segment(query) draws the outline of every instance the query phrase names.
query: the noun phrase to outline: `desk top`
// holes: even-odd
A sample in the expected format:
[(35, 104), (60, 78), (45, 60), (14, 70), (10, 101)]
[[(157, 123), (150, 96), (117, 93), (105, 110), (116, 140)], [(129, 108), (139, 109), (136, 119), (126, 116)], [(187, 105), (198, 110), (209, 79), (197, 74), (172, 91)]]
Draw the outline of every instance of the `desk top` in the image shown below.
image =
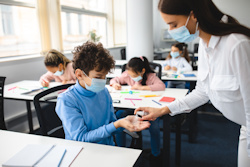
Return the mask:
[[(195, 76), (196, 77), (191, 76), (193, 77), (186, 77), (182, 74), (180, 74), (177, 76), (175, 72), (171, 71), (168, 71), (164, 70), (163, 72), (162, 70), (162, 75), (161, 80), (166, 81), (197, 81), (197, 79), (198, 71), (192, 71), (183, 73), (186, 74), (194, 74)], [(172, 75), (174, 74), (176, 77), (176, 78)]]
[[(24, 95), (21, 93), (27, 92), (32, 90), (41, 88), (42, 87), (39, 81), (23, 80), (24, 81), (17, 82), (10, 84), (5, 85), (4, 88), (4, 98), (7, 99), (24, 100), (29, 101), (33, 101), (35, 95)], [(50, 82), (49, 88), (57, 86), (62, 84), (63, 83), (55, 82)]]
[(103, 166), (112, 167), (124, 167), (133, 166), (137, 159), (141, 153), (141, 150), (125, 148), (90, 143), (74, 141), (56, 138), (36, 135), (27, 134), (15, 132), (0, 130), (0, 149), (1, 147), (0, 156), (0, 164), (2, 164), (14, 155), (24, 147), (28, 144), (54, 144), (58, 145), (77, 146), (83, 146), (83, 149), (74, 161), (72, 167), (86, 166), (97, 167)]
[[(166, 88), (165, 91), (148, 91), (134, 90), (132, 91), (136, 93), (131, 94), (127, 93), (125, 93), (130, 91), (130, 86), (122, 86), (122, 90), (116, 90), (112, 87), (108, 86), (106, 86), (108, 89), (113, 100), (120, 100), (120, 103), (113, 103), (113, 106), (119, 108), (135, 109), (139, 107), (153, 107), (158, 108), (166, 106), (169, 103), (165, 102), (159, 102), (160, 99), (164, 96), (169, 97), (173, 97), (177, 99), (180, 98), (184, 97), (187, 94), (188, 90), (189, 89), (182, 89), (170, 88)], [(142, 95), (160, 95), (157, 97), (139, 97)], [(130, 100), (126, 100), (126, 98), (131, 99), (142, 99), (140, 100), (132, 100), (132, 103)], [(151, 100), (155, 100), (157, 102), (155, 102)]]
[(115, 66), (123, 66), (123, 65), (128, 63), (128, 60), (115, 60)]

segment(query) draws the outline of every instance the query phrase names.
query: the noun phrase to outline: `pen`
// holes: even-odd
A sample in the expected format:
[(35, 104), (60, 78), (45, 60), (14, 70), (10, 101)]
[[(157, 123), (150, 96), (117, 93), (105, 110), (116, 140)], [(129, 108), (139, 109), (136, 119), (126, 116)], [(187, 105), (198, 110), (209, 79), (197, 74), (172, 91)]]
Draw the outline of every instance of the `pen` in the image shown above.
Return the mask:
[(141, 99), (129, 98), (125, 98), (125, 100), (143, 100)]
[(151, 100), (154, 102), (160, 105), (163, 105), (158, 102), (154, 100)]

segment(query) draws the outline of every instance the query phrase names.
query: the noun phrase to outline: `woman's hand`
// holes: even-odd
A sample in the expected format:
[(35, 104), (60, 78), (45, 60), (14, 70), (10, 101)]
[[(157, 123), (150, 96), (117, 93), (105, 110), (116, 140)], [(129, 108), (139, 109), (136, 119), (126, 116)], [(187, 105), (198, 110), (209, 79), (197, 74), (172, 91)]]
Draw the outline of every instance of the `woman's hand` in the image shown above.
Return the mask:
[(164, 70), (170, 70), (172, 68), (168, 65), (164, 67)]
[(119, 121), (114, 122), (114, 126), (117, 128), (122, 127), (130, 131), (131, 132), (137, 131), (141, 131), (145, 129), (149, 128), (150, 124), (148, 121), (142, 121), (138, 118), (140, 117), (134, 116), (128, 116), (122, 119), (117, 120)]
[(62, 84), (67, 84), (68, 80), (64, 80), (63, 79)]
[(177, 68), (176, 67), (172, 67), (173, 72), (174, 71), (177, 71)]
[(121, 85), (119, 83), (115, 83), (111, 86), (117, 90), (121, 90)]
[(142, 116), (141, 120), (146, 120), (153, 121), (157, 119), (157, 118), (170, 113), (170, 109), (169, 111), (168, 107), (157, 108), (147, 107), (141, 107), (137, 108), (134, 112), (135, 115), (138, 111), (143, 111), (147, 113), (147, 115), (146, 116)]

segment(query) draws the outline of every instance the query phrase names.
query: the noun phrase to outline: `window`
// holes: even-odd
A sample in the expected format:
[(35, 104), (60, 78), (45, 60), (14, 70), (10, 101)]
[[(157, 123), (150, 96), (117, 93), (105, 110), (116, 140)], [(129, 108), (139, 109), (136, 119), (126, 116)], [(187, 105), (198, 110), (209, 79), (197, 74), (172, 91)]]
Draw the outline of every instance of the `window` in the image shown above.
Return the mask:
[(37, 21), (35, 6), (34, 2), (29, 4), (26, 2), (31, 2), (30, 0), (10, 1), (6, 5), (0, 1), (0, 39), (0, 57), (14, 56), (19, 55), (39, 53), (40, 51), (40, 39)]
[(105, 46), (107, 46), (107, 17), (106, 0), (61, 0), (62, 9), (61, 16), (62, 27), (63, 45), (64, 50), (72, 50), (75, 46), (80, 45), (85, 42), (91, 39), (90, 33), (94, 33), (101, 39), (95, 39), (100, 42)]

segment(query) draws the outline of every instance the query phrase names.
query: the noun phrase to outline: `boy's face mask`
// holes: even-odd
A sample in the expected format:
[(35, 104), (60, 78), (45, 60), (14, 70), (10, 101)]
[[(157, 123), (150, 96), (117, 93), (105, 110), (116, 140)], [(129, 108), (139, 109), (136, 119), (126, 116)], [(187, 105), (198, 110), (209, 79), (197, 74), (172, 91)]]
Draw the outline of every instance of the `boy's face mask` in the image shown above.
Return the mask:
[(101, 79), (93, 78), (92, 79), (90, 77), (86, 75), (86, 74), (83, 70), (84, 75), (86, 76), (90, 79), (91, 79), (91, 83), (91, 84), (89, 87), (85, 82), (85, 88), (90, 91), (97, 93), (101, 91), (105, 88), (106, 81), (106, 77), (105, 79)]
[(169, 30), (168, 31), (172, 38), (173, 38), (179, 42), (190, 42), (197, 38), (199, 36), (198, 23), (198, 21), (196, 25), (196, 30), (194, 34), (190, 34), (190, 33), (186, 26), (187, 26), (188, 20), (189, 22), (190, 14), (187, 20), (185, 25), (178, 28), (177, 29)]

